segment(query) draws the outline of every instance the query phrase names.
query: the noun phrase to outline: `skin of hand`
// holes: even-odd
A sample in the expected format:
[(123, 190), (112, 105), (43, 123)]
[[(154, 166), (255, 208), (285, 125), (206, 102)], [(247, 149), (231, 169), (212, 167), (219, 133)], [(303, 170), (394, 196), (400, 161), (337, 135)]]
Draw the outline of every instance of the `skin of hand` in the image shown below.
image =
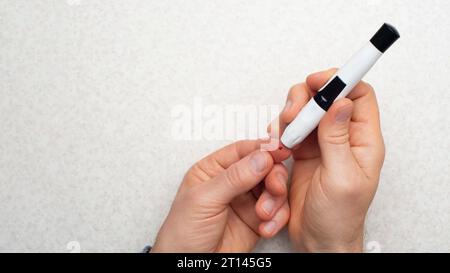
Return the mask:
[[(253, 249), (261, 236), (269, 238), (277, 234), (279, 230), (287, 224), (290, 212), (287, 200), (287, 185), (288, 173), (286, 168), (283, 164), (275, 162), (269, 152), (259, 149), (264, 140), (245, 140), (233, 143), (213, 153), (194, 164), (186, 174), (173, 202), (171, 209), (157, 236), (152, 252), (247, 252)], [(270, 209), (270, 216), (260, 220), (255, 211), (255, 206), (263, 190), (275, 196), (273, 203), (260, 207), (264, 210)]]
[[(334, 102), (321, 121), (317, 129), (310, 134), (304, 141), (292, 150), (293, 164), (289, 194), (289, 202), (291, 210), (291, 216), (289, 222), (289, 235), (297, 250), (312, 252), (361, 252), (363, 248), (363, 237), (365, 216), (376, 191), (385, 152), (383, 138), (381, 133), (378, 106), (373, 88), (366, 83), (360, 82), (347, 97)], [(306, 83), (296, 85), (290, 90), (285, 107), (279, 118), (281, 132), (295, 117), (301, 109), (329, 79), (337, 70), (331, 69), (326, 71), (315, 73), (307, 77)], [(262, 192), (262, 197), (268, 193)]]

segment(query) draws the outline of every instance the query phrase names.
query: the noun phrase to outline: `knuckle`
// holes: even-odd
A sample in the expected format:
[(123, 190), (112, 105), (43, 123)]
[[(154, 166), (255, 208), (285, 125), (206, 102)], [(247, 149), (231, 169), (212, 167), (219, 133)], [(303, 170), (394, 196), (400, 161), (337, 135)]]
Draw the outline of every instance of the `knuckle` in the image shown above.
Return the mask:
[(382, 138), (381, 137), (381, 142), (377, 149), (376, 153), (375, 153), (377, 157), (380, 167), (380, 170), (384, 162), (386, 153), (386, 147)]
[(216, 176), (218, 172), (222, 171), (224, 169), (220, 165), (215, 158), (209, 156), (201, 160), (197, 163), (198, 169), (202, 172), (209, 178)]
[(191, 166), (184, 176), (181, 184), (181, 188), (193, 186), (192, 185), (195, 183), (193, 182), (199, 179), (197, 169), (198, 167), (196, 163), (195, 165)]
[(384, 143), (383, 139), (382, 139), (380, 147), (380, 152), (382, 159), (383, 160), (384, 160), (386, 153), (386, 147)]
[(347, 184), (348, 185), (344, 184), (341, 189), (341, 194), (346, 198), (348, 198), (348, 200), (355, 200), (355, 199), (360, 197), (360, 194), (361, 192), (358, 186), (356, 186), (351, 183), (347, 183)]
[(339, 188), (340, 189), (340, 193), (345, 199), (350, 201), (357, 200), (361, 198), (361, 194), (364, 190), (362, 187), (363, 183), (356, 178), (346, 181), (344, 181)]
[(283, 162), (278, 163), (274, 164), (271, 172), (274, 171), (277, 175), (281, 175), (284, 180), (287, 180), (289, 176), (288, 170), (286, 166), (285, 166)]
[(364, 84), (368, 91), (373, 92), (374, 92), (374, 88), (373, 87), (370, 83), (363, 81), (361, 82)]
[(370, 83), (363, 81), (361, 81), (361, 85), (366, 94), (372, 97), (376, 98), (376, 94), (374, 89), (372, 85)]
[(198, 190), (196, 187), (192, 187), (192, 188), (187, 189), (180, 191), (179, 190), (178, 196), (181, 198), (176, 198), (177, 200), (180, 199), (184, 202), (188, 204), (194, 204), (198, 203), (200, 199), (199, 200), (198, 196), (203, 196), (200, 194), (198, 194)]
[(348, 130), (345, 128), (342, 129), (336, 131), (332, 133), (334, 134), (326, 135), (324, 138), (325, 142), (336, 145), (340, 145), (345, 144), (349, 142), (350, 136)]
[(234, 165), (230, 167), (226, 172), (225, 178), (228, 184), (231, 188), (235, 188), (240, 186), (238, 185), (241, 184), (243, 180), (242, 179), (243, 174), (242, 174), (241, 170)]
[(207, 172), (203, 169), (200, 162), (198, 162), (192, 166), (186, 174), (185, 176), (185, 180), (206, 181), (205, 180), (211, 179)]
[(298, 83), (294, 85), (290, 88), (289, 92), (288, 97), (290, 97), (294, 96), (295, 93), (301, 91), (304, 87), (304, 83)]
[(242, 140), (238, 140), (231, 144), (228, 145), (231, 146), (235, 148), (240, 146), (244, 146), (244, 145), (248, 144), (248, 140), (244, 140), (240, 139)]

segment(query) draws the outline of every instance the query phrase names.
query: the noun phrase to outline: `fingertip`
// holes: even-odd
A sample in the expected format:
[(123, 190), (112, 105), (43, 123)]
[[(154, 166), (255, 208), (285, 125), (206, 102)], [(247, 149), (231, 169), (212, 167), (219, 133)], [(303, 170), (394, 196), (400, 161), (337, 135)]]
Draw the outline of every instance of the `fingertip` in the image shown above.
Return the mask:
[(336, 102), (336, 104), (338, 107), (342, 107), (344, 106), (353, 104), (353, 101), (351, 99), (347, 98), (340, 98), (342, 99), (338, 99)]
[(313, 90), (316, 91), (320, 89), (329, 79), (337, 70), (337, 68), (330, 68), (330, 69), (313, 73), (307, 76), (306, 81), (307, 85)]
[(347, 97), (352, 100), (356, 100), (361, 98), (367, 96), (371, 98), (371, 100), (376, 101), (376, 94), (373, 87), (368, 83), (361, 80), (352, 90), (348, 95)]
[(260, 236), (266, 239), (269, 239), (273, 237), (277, 234), (278, 230), (277, 224), (275, 221), (271, 220), (269, 221), (263, 222), (259, 225), (258, 229), (259, 229)]
[(263, 221), (267, 221), (273, 218), (285, 204), (287, 201), (287, 174), (284, 174), (282, 168), (277, 168), (277, 164), (272, 171), (268, 174), (265, 180), (265, 184), (266, 186), (263, 192), (259, 197), (255, 205), (255, 211), (258, 217)]
[(287, 196), (288, 192), (287, 185), (288, 175), (280, 172), (278, 172), (274, 175), (277, 177), (277, 182), (276, 184), (278, 185), (275, 190), (274, 188), (272, 195), (273, 194), (277, 196)]
[(294, 119), (302, 107), (309, 101), (310, 97), (310, 91), (308, 87), (305, 83), (301, 83), (295, 85), (290, 89), (285, 106), (281, 112), (280, 117), (282, 124), (289, 123)]
[(315, 72), (311, 74), (306, 77), (306, 82), (309, 87), (311, 87), (315, 86), (315, 82), (316, 82), (318, 77), (320, 77), (320, 73), (323, 73), (321, 72)]
[(261, 151), (264, 153), (268, 163), (268, 168), (269, 170), (273, 167), (274, 163), (273, 157), (271, 155), (268, 151)]
[(290, 215), (290, 211), (288, 203), (286, 202), (277, 212), (271, 220), (260, 223), (258, 230), (261, 236), (265, 238), (271, 238), (278, 234), (279, 231), (288, 223)]
[(271, 219), (273, 214), (273, 210), (275, 209), (275, 202), (273, 197), (268, 194), (265, 190), (261, 195), (256, 204), (255, 205), (255, 211), (258, 217), (263, 221), (267, 221)]
[(256, 150), (250, 154), (248, 159), (249, 161), (250, 167), (254, 173), (258, 175), (262, 174), (266, 174), (272, 169), (274, 162), (272, 157), (269, 152), (261, 150)]
[(328, 111), (332, 116), (334, 116), (343, 111), (343, 109), (349, 109), (350, 112), (353, 108), (353, 101), (347, 98), (342, 98), (337, 100), (332, 104), (332, 105)]
[(283, 164), (275, 164), (270, 173), (266, 176), (265, 183), (265, 188), (269, 194), (279, 197), (280, 196), (286, 196), (287, 194), (287, 188), (288, 172), (286, 168)]
[(279, 141), (279, 144), (277, 149), (272, 151), (270, 151), (270, 153), (275, 163), (279, 163), (287, 159), (288, 159), (292, 152), (291, 151), (291, 150), (286, 147)]
[[(273, 196), (278, 197), (282, 197), (287, 195), (287, 182), (284, 182), (280, 179), (282, 178), (275, 178), (268, 182), (266, 180), (265, 184), (265, 188), (267, 192)], [(281, 174), (277, 174), (274, 176), (282, 176)]]
[(272, 122), (268, 124), (266, 130), (266, 131), (270, 137), (270, 135), (272, 130)]

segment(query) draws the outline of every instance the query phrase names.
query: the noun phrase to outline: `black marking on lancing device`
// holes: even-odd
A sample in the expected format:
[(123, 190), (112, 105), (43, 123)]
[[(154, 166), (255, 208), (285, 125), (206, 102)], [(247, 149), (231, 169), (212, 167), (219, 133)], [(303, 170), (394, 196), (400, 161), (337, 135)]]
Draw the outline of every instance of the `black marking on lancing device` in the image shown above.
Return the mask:
[(341, 92), (345, 87), (347, 85), (337, 76), (331, 80), (321, 91), (317, 93), (314, 97), (315, 102), (324, 110), (326, 111), (329, 109), (336, 98)]
[(385, 23), (382, 26), (375, 34), (370, 40), (370, 41), (380, 52), (384, 53), (400, 36), (398, 31), (392, 25)]

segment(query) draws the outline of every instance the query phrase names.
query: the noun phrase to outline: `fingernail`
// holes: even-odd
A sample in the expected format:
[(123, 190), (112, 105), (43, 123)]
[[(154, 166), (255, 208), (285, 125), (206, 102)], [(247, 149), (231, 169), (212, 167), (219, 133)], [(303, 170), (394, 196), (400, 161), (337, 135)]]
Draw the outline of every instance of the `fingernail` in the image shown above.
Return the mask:
[(336, 122), (344, 122), (348, 120), (349, 119), (352, 112), (352, 106), (353, 105), (349, 104), (345, 106), (340, 108), (335, 118)]
[(269, 198), (268, 200), (267, 198), (267, 200), (263, 202), (262, 207), (265, 212), (267, 215), (271, 215), (272, 212), (274, 208), (274, 202), (273, 200)]
[(291, 100), (287, 100), (287, 101), (283, 109), (283, 113), (284, 112), (290, 111), (289, 110), (292, 106), (292, 102)]
[(268, 234), (272, 234), (276, 230), (277, 226), (276, 222), (272, 220), (272, 221), (269, 222), (264, 225), (264, 229)]
[(252, 169), (256, 172), (261, 172), (266, 169), (267, 164), (267, 160), (266, 155), (262, 152), (255, 152), (250, 158), (250, 164)]

